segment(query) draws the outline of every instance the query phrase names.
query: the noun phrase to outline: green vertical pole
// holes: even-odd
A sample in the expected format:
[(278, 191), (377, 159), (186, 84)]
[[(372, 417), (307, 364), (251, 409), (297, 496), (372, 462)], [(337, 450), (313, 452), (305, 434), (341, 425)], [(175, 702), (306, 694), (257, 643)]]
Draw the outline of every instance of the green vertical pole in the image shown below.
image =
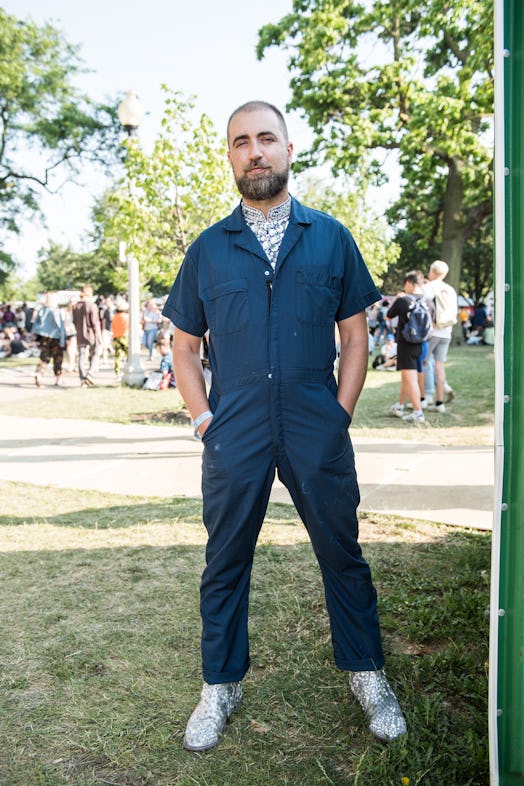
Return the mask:
[(524, 70), (524, 3), (520, 0), (501, 0), (495, 14), (496, 110), (496, 173), (495, 208), (496, 222), (496, 320), (499, 324), (496, 350), (497, 397), (495, 446), (496, 466), (495, 503), (494, 508), (490, 660), (490, 750), (492, 786), (514, 786), (524, 783), (524, 435)]

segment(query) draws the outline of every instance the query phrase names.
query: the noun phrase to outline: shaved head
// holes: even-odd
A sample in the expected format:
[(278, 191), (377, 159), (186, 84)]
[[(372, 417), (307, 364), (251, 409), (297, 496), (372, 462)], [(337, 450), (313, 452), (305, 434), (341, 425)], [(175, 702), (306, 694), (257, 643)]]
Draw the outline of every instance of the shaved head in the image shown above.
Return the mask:
[(230, 124), (234, 117), (243, 112), (252, 112), (262, 110), (269, 110), (274, 113), (277, 118), (286, 142), (289, 140), (288, 132), (285, 120), (283, 115), (277, 107), (267, 102), (256, 100), (247, 102), (235, 109), (229, 118), (227, 126), (227, 133), (228, 145), (229, 143), (229, 136)]

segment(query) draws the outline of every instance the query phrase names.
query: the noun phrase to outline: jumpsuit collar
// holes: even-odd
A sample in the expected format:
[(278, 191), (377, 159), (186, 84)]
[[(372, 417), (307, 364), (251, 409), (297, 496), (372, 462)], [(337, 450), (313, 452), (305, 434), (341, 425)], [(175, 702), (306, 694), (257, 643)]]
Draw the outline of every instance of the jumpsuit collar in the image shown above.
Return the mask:
[[(311, 212), (293, 197), (291, 197), (291, 212), (288, 226), (281, 244), (277, 262), (277, 270), (292, 250), (302, 235), (305, 228), (312, 223)], [(267, 262), (267, 258), (260, 244), (246, 222), (243, 214), (242, 203), (239, 203), (235, 209), (225, 221), (223, 225), (225, 230), (234, 234), (234, 240), (235, 244)]]

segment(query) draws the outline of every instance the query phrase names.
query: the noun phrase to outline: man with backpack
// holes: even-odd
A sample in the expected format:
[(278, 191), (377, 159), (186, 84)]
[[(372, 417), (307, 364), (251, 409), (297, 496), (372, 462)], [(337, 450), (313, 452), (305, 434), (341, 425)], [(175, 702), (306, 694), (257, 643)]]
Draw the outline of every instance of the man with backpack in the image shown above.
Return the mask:
[[(397, 368), (401, 373), (401, 385), (399, 399), (390, 409), (390, 414), (413, 424), (420, 424), (426, 422), (422, 407), (418, 374), (422, 373), (424, 356), (427, 351), (427, 342), (431, 333), (433, 316), (431, 303), (424, 298), (422, 293), (423, 277), (421, 271), (410, 271), (404, 277), (404, 292), (399, 293), (387, 312), (388, 320), (398, 316), (396, 333), (397, 349)], [(408, 414), (404, 414), (404, 407), (409, 398), (414, 410)]]
[(447, 263), (441, 260), (436, 260), (431, 264), (428, 276), (428, 281), (423, 287), (423, 293), (425, 297), (434, 302), (434, 320), (433, 333), (429, 343), (428, 360), (432, 355), (435, 365), (436, 387), (436, 401), (428, 406), (428, 410), (445, 413), (444, 397), (446, 384), (445, 369), (445, 363), (452, 335), (452, 328), (457, 321), (458, 305), (457, 294), (453, 288), (448, 284), (444, 280), (449, 270)]

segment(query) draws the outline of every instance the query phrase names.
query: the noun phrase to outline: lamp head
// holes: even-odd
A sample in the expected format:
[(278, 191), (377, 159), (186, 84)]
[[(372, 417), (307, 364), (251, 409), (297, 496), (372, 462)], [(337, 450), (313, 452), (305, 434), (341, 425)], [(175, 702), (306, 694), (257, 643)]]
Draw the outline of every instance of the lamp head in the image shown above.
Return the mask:
[(120, 122), (130, 136), (134, 133), (141, 123), (145, 112), (144, 108), (137, 95), (134, 91), (128, 91), (125, 97), (118, 106), (118, 117)]

